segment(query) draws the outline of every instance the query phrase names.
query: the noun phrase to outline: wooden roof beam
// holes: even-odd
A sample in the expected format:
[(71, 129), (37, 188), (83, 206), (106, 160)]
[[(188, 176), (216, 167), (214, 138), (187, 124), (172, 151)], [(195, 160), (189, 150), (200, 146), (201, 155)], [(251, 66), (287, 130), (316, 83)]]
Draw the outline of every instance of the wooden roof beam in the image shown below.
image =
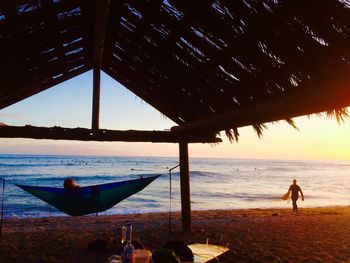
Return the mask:
[(176, 143), (180, 142), (197, 143), (218, 143), (222, 140), (213, 134), (200, 134), (190, 135), (169, 131), (151, 131), (129, 130), (108, 130), (104, 129), (96, 130), (81, 128), (46, 127), (37, 127), (28, 125), (24, 126), (0, 126), (0, 138), (23, 138), (40, 139), (63, 140), (94, 141), (107, 141), (142, 142), (165, 143)]
[(100, 102), (100, 72), (103, 55), (103, 49), (105, 41), (106, 35), (106, 29), (109, 12), (110, 4), (110, 0), (96, 0), (96, 9), (94, 42), (93, 59), (93, 91), (92, 114), (92, 130), (99, 130), (99, 124)]
[(103, 55), (103, 51), (106, 35), (106, 29), (109, 12), (110, 4), (110, 0), (99, 0), (97, 1), (96, 2), (96, 14), (94, 32), (94, 40), (93, 61), (93, 65), (96, 66), (100, 67), (101, 65)]
[[(340, 77), (332, 82), (324, 83), (321, 88), (307, 88), (308, 92), (303, 92), (299, 90), (280, 97), (276, 97), (264, 102), (253, 105), (246, 106), (236, 110), (217, 114), (178, 126), (171, 127), (171, 131), (190, 133), (197, 131), (201, 131), (212, 132), (258, 124), (282, 120), (326, 111), (350, 106), (350, 99), (349, 78), (344, 75), (346, 77)], [(314, 83), (313, 86), (317, 87)]]

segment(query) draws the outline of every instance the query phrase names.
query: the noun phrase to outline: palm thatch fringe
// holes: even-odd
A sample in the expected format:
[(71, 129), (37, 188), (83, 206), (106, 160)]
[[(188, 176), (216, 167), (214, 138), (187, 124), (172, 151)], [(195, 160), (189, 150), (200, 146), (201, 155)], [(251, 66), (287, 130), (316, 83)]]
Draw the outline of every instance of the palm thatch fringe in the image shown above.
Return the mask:
[[(349, 108), (337, 108), (339, 109), (328, 110), (330, 111), (315, 113), (314, 115), (318, 117), (324, 117), (324, 113), (327, 117), (331, 118), (335, 118), (339, 124), (340, 124), (344, 123), (347, 118), (350, 118), (350, 113), (348, 109)], [(226, 135), (231, 143), (235, 141), (238, 142), (239, 133), (237, 128), (233, 128), (231, 129), (225, 130)], [(267, 125), (262, 123), (260, 124), (256, 124), (252, 125), (253, 128), (256, 132), (259, 138), (261, 139), (263, 135), (263, 129), (267, 129)], [(288, 118), (284, 120), (296, 130), (300, 131), (300, 130), (296, 125), (293, 119), (289, 118)], [(279, 121), (274, 121), (270, 123), (273, 124), (279, 123)], [(309, 118), (313, 115), (307, 115), (308, 119)]]
[(231, 143), (235, 141), (239, 142), (238, 141), (239, 136), (238, 129), (236, 128), (230, 128), (232, 129), (225, 130), (225, 133)]
[(252, 125), (253, 128), (256, 132), (259, 138), (260, 138), (260, 140), (263, 135), (263, 130), (266, 129), (267, 129), (267, 125), (262, 123), (260, 124), (256, 124)]
[(286, 121), (286, 122), (295, 129), (299, 131), (300, 131), (298, 127), (296, 125), (293, 119), (288, 118), (284, 120)]
[[(212, 147), (216, 146), (220, 144), (219, 142), (211, 142), (208, 144)], [(214, 136), (220, 138), (221, 136), (220, 132), (218, 131), (219, 132), (216, 132), (215, 131)]]
[(344, 123), (346, 118), (349, 118), (349, 112), (347, 108), (340, 108), (338, 109), (334, 109), (326, 112), (327, 117), (331, 118), (335, 118), (337, 120), (338, 124)]

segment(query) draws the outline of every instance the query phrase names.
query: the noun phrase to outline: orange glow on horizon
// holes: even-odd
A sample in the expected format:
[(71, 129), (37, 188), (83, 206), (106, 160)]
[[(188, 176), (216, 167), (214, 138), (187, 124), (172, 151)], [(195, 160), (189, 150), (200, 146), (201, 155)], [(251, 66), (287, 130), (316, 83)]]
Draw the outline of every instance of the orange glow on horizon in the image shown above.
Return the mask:
[[(297, 160), (301, 159), (310, 160), (350, 160), (350, 120), (340, 125), (334, 120), (326, 118), (314, 117), (310, 118), (304, 117), (295, 119), (296, 124), (300, 131), (296, 130), (285, 122), (281, 122), (277, 124), (269, 124), (268, 129), (263, 132), (263, 138), (259, 139), (255, 132), (251, 127), (247, 127), (239, 129), (240, 136), (239, 141), (231, 144), (222, 132), (223, 143), (215, 145), (203, 144), (189, 144), (189, 151), (190, 157), (214, 158), (245, 158), (268, 159), (292, 159)], [(29, 154), (103, 155), (112, 156), (145, 156), (178, 157), (178, 144), (154, 143), (101, 142), (60, 141), (46, 140), (16, 139), (0, 139), (1, 148), (0, 153)]]

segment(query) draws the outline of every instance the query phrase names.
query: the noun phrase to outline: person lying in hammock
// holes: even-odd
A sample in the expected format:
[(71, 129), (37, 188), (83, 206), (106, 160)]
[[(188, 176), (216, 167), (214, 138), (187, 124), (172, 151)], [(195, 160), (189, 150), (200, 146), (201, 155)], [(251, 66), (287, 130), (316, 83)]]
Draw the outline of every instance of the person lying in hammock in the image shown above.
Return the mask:
[(75, 180), (71, 178), (66, 178), (68, 179), (65, 179), (64, 183), (63, 183), (65, 191), (66, 190), (70, 190), (79, 189), (80, 187), (75, 181)]

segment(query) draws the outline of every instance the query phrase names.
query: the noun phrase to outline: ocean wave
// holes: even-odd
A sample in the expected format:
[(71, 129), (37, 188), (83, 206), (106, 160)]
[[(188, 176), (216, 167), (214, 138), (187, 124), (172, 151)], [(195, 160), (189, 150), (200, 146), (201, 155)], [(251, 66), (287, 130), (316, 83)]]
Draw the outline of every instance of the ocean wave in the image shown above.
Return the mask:
[(7, 168), (5, 167), (11, 168), (15, 167), (17, 169), (25, 168), (30, 167), (44, 167), (57, 166), (57, 164), (47, 164), (29, 163), (0, 163), (0, 168)]
[(253, 202), (258, 201), (267, 201), (280, 200), (280, 196), (276, 195), (263, 195), (259, 194), (261, 195), (243, 195), (239, 196), (235, 195), (235, 198), (239, 198), (240, 200)]
[(145, 169), (137, 168), (130, 168), (131, 171), (147, 171)]
[(216, 172), (200, 171), (190, 171), (190, 176), (193, 177), (214, 177), (219, 178), (217, 177), (222, 177), (224, 174)]
[(50, 213), (58, 213), (58, 214), (62, 213), (62, 212), (43, 202), (39, 202), (41, 203), (22, 203), (16, 206), (16, 208), (12, 207), (5, 207), (5, 215), (12, 214), (19, 214), (17, 215), (25, 214), (29, 214), (27, 213), (33, 214), (45, 212)]
[(267, 168), (262, 169), (266, 171), (279, 172), (287, 172), (296, 171), (297, 169), (298, 168), (288, 167), (265, 167)]
[(280, 199), (280, 196), (283, 194), (279, 195), (278, 193), (274, 194), (259, 194), (241, 193), (237, 193), (233, 191), (231, 193), (215, 192), (196, 193), (192, 194), (194, 198), (195, 197), (203, 197), (216, 199), (237, 200), (247, 201), (251, 201), (266, 200), (264, 201), (275, 200)]
[[(208, 178), (213, 177), (223, 176), (225, 174), (214, 172), (203, 171), (195, 170), (191, 170), (190, 172), (190, 176), (191, 178), (206, 177)], [(171, 173), (172, 177), (177, 178), (175, 177), (180, 177), (180, 172), (176, 171)], [(164, 175), (167, 175), (167, 173), (164, 173)]]
[(153, 199), (138, 197), (131, 197), (127, 200), (129, 201), (137, 203), (147, 204), (150, 203), (157, 203), (157, 201)]

